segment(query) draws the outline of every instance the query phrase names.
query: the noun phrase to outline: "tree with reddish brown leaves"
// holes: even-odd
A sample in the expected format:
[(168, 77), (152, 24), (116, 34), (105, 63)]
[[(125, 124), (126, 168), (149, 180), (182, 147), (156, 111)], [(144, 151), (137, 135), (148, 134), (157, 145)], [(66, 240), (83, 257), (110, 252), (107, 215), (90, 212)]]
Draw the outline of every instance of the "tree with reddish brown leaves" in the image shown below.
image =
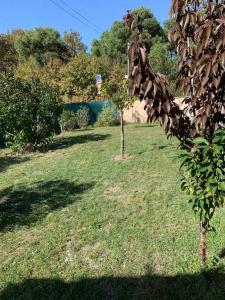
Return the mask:
[[(191, 196), (192, 208), (198, 215), (200, 219), (200, 259), (202, 268), (206, 267), (206, 232), (213, 229), (211, 222), (215, 209), (223, 205), (225, 194), (225, 160), (224, 156), (225, 150), (224, 126), (225, 120), (225, 0), (173, 0), (170, 12), (172, 16), (176, 21), (176, 25), (169, 35), (170, 41), (177, 45), (177, 53), (180, 58), (178, 68), (178, 86), (182, 86), (185, 96), (185, 110), (180, 109), (175, 103), (173, 95), (168, 92), (166, 79), (163, 75), (155, 73), (147, 60), (146, 48), (141, 39), (141, 30), (139, 30), (136, 42), (132, 44), (129, 50), (129, 62), (130, 66), (129, 83), (129, 89), (130, 95), (139, 95), (141, 100), (145, 100), (149, 122), (159, 121), (169, 136), (175, 136), (180, 140), (182, 151), (180, 155), (184, 171), (182, 177), (182, 188)], [(127, 22), (128, 27), (132, 28), (131, 24)]]

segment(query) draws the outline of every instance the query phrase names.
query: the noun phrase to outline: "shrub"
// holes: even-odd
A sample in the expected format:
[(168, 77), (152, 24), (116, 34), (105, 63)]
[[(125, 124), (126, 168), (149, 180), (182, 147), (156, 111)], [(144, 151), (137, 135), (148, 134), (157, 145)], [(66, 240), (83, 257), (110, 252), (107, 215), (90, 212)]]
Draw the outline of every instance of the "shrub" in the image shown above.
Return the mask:
[(88, 126), (90, 122), (91, 118), (90, 115), (90, 111), (88, 107), (81, 107), (81, 108), (77, 110), (76, 114), (77, 124), (79, 128), (84, 128)]
[(64, 110), (61, 116), (60, 121), (62, 131), (71, 131), (77, 128), (78, 128), (77, 119), (77, 115), (76, 113), (72, 111)]
[(0, 124), (4, 124), (3, 129), (3, 133), (6, 144), (11, 147), (16, 148), (16, 150), (27, 150), (31, 151), (47, 145), (50, 141), (56, 130), (56, 125), (62, 110), (62, 103), (56, 90), (36, 80), (28, 81), (20, 79), (16, 79), (11, 75), (6, 75), (2, 74), (0, 78)]
[(119, 114), (117, 110), (111, 106), (104, 106), (101, 112), (98, 117), (96, 124), (96, 126), (104, 127), (109, 126), (116, 126), (120, 125), (120, 119)]

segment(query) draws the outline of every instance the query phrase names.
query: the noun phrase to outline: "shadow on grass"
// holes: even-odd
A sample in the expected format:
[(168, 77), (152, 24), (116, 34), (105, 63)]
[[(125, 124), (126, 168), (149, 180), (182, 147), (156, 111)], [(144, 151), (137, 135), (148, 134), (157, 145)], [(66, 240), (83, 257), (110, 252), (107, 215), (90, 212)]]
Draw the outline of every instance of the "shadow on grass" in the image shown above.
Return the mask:
[(0, 192), (0, 230), (11, 230), (16, 225), (29, 225), (43, 218), (52, 211), (59, 209), (80, 200), (83, 193), (94, 187), (94, 183), (76, 184), (72, 182), (61, 180), (55, 180), (57, 181), (38, 182), (33, 185), (28, 187), (23, 185), (14, 187), (13, 186), (5, 189)]
[(49, 148), (49, 150), (56, 150), (68, 148), (76, 144), (81, 144), (89, 142), (101, 141), (107, 139), (111, 137), (111, 135), (109, 134), (95, 134), (89, 133), (91, 134), (85, 134), (67, 137), (58, 138), (56, 142), (52, 144)]
[(174, 276), (148, 275), (140, 277), (109, 277), (86, 279), (85, 278), (78, 281), (71, 282), (67, 282), (57, 279), (28, 279), (19, 284), (9, 284), (0, 296), (2, 300), (24, 300), (28, 299), (37, 300), (67, 300), (98, 300), (102, 299), (109, 300), (183, 300), (198, 300), (202, 299), (207, 300), (212, 299), (219, 300), (225, 299), (225, 275), (220, 269), (202, 274), (187, 274)]
[(220, 252), (218, 256), (220, 259), (225, 258), (225, 248), (223, 248)]
[(134, 125), (134, 128), (152, 128), (157, 127), (157, 125), (145, 123), (140, 123), (136, 125)]
[(8, 156), (4, 156), (6, 157), (1, 157), (0, 160), (0, 172), (2, 172), (6, 171), (6, 169), (12, 165), (24, 163), (23, 162), (29, 161), (31, 159), (28, 157), (18, 157)]
[(167, 148), (173, 149), (171, 148), (177, 148), (177, 146), (171, 143), (169, 143), (165, 145), (152, 144), (153, 148), (153, 150), (163, 150)]

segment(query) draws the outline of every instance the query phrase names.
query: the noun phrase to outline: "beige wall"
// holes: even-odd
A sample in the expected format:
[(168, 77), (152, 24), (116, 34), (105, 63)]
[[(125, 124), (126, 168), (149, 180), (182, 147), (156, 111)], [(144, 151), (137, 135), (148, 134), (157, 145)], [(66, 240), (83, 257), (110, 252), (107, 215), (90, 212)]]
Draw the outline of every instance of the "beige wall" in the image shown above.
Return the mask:
[[(144, 111), (145, 101), (140, 102), (142, 101), (137, 100), (134, 104), (132, 108), (129, 109), (124, 111), (124, 118), (125, 122), (132, 123), (146, 123), (147, 121), (147, 115), (145, 109)], [(175, 102), (180, 106), (183, 99), (183, 98), (175, 98)]]
[(146, 123), (147, 119), (147, 115), (145, 110), (144, 109), (145, 101), (140, 102), (142, 101), (137, 100), (134, 104), (130, 109), (124, 111), (124, 118), (125, 122), (132, 123)]

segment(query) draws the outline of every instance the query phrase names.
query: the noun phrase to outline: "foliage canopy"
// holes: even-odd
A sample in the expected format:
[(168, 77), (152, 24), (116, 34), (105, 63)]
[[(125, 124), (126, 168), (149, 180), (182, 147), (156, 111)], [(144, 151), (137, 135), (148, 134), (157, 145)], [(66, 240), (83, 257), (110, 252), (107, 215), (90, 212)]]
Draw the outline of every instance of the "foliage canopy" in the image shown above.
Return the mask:
[[(127, 47), (128, 37), (131, 42), (136, 40), (136, 33), (135, 31), (130, 34), (129, 30), (125, 29), (123, 22), (115, 21), (110, 30), (103, 33), (99, 40), (93, 40), (92, 47), (92, 52), (95, 56), (100, 57), (106, 56), (110, 61), (119, 63), (125, 65), (127, 62)], [(154, 43), (154, 39), (160, 37), (166, 38), (165, 37), (164, 33), (159, 23), (148, 8), (141, 7), (133, 10), (132, 12), (137, 15), (141, 19), (136, 18), (136, 22), (141, 24), (143, 27), (143, 38), (150, 49)]]
[(19, 79), (15, 79), (12, 75), (6, 75), (2, 74), (0, 78), (0, 122), (4, 136), (5, 141), (7, 145), (20, 150), (34, 150), (44, 146), (48, 143), (55, 132), (58, 119), (62, 110), (62, 103), (57, 92), (45, 84), (41, 83), (37, 80), (27, 81)]

